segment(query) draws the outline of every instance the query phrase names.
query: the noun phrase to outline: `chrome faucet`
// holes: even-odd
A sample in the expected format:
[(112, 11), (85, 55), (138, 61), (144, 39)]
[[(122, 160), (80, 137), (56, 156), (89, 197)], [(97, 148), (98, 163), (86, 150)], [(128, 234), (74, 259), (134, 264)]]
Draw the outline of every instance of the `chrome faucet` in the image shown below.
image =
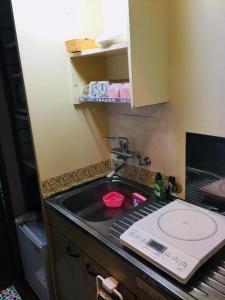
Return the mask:
[(115, 154), (117, 155), (117, 159), (121, 159), (122, 163), (121, 164), (117, 164), (117, 163), (112, 167), (112, 171), (107, 175), (108, 178), (112, 178), (115, 174), (125, 167), (129, 158), (136, 158), (138, 161), (140, 166), (148, 166), (152, 163), (149, 157), (146, 157), (142, 158), (139, 152), (129, 150), (129, 141), (127, 137), (120, 137), (106, 136), (105, 139), (118, 141), (119, 145), (119, 146), (110, 150), (110, 153)]
[(108, 136), (104, 138), (106, 139), (118, 141), (119, 145), (120, 146), (116, 148), (112, 148), (110, 151), (110, 153), (115, 154), (117, 155), (117, 159), (122, 159), (122, 163), (121, 164), (117, 164), (117, 163), (113, 165), (112, 170), (107, 176), (107, 178), (111, 178), (118, 172), (123, 168), (126, 166), (127, 160), (127, 159), (132, 157), (130, 153), (129, 152), (129, 146), (128, 148), (129, 143), (128, 138), (124, 137), (116, 137)]
[(107, 178), (111, 178), (118, 172), (123, 168), (126, 166), (126, 161), (125, 161), (120, 164), (114, 164), (111, 171), (106, 175)]
[(118, 159), (120, 159), (127, 160), (127, 159), (132, 157), (132, 156), (129, 150), (129, 142), (128, 138), (124, 137), (114, 137), (108, 136), (104, 138), (106, 139), (118, 141), (119, 145), (119, 147), (115, 148), (113, 148), (109, 151), (113, 154), (116, 154)]

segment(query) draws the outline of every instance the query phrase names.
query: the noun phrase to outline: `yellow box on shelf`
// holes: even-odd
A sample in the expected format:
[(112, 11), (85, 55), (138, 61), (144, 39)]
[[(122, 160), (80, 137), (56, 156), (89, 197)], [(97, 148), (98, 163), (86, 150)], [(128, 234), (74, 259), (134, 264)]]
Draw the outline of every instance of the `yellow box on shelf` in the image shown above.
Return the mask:
[(67, 50), (69, 53), (78, 52), (90, 49), (97, 48), (97, 46), (95, 40), (87, 39), (73, 39), (71, 40), (65, 41), (65, 43)]

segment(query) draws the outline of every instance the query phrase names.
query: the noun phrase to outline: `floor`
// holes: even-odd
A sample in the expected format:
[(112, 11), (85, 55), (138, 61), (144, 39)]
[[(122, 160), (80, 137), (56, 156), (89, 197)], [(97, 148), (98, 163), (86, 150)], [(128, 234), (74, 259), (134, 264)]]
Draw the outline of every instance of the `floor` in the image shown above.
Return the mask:
[(0, 274), (0, 290), (3, 289), (4, 289), (12, 285), (14, 285), (16, 289), (22, 298), (24, 300), (38, 300), (39, 298), (35, 295), (33, 291), (24, 278), (16, 278), (12, 279), (8, 276), (4, 274)]

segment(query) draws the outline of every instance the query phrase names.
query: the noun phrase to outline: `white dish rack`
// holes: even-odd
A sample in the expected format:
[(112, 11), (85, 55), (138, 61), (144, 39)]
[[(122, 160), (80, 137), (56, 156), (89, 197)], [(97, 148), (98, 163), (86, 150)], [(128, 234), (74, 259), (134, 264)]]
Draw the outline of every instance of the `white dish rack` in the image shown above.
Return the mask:
[(125, 98), (119, 98), (103, 97), (96, 97), (84, 96), (80, 96), (79, 98), (79, 102), (82, 103), (88, 102), (95, 103), (107, 103), (120, 104), (124, 104), (131, 103), (131, 99)]

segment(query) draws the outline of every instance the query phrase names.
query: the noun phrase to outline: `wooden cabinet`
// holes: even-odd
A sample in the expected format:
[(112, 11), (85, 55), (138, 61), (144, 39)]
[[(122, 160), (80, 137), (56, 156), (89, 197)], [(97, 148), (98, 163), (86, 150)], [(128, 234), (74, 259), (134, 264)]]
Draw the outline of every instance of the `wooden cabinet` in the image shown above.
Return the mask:
[[(118, 291), (122, 294), (125, 300), (160, 300), (171, 299), (169, 296), (165, 297), (163, 291), (160, 290), (159, 286), (154, 286), (145, 281), (145, 278), (141, 277), (139, 273), (122, 259), (101, 245), (84, 232), (51, 210), (47, 209), (48, 220), (50, 227), (50, 238), (49, 242), (51, 254), (50, 257), (53, 257), (52, 265), (53, 277), (56, 289), (57, 295), (56, 299), (65, 300), (63, 299), (96, 300), (96, 276), (100, 275), (104, 278), (112, 275), (119, 282)], [(69, 257), (67, 248), (69, 245), (74, 252), (69, 252), (69, 254), (79, 254), (80, 257)], [(81, 298), (68, 298), (76, 292)], [(77, 244), (79, 249), (72, 243), (74, 242)]]
[(129, 0), (129, 41), (128, 50), (129, 70), (130, 80), (132, 87), (132, 107), (138, 107), (160, 103), (168, 102), (170, 98), (169, 91), (169, 59), (170, 55), (169, 44), (169, 0)]
[[(84, 257), (85, 273), (85, 286), (87, 287), (86, 292), (87, 290), (87, 295), (85, 299), (86, 300), (96, 300), (96, 292), (97, 294), (96, 285), (96, 275), (100, 275), (104, 278), (106, 278), (110, 276), (110, 274), (106, 272), (106, 271), (90, 258), (89, 257), (85, 255)], [(122, 285), (120, 284), (117, 289), (123, 296), (124, 300), (134, 300), (136, 299), (134, 295)]]
[(83, 254), (71, 241), (61, 234), (52, 228), (51, 231), (52, 246), (54, 258), (54, 265), (56, 277), (57, 293), (57, 299), (63, 300), (86, 299), (84, 296), (85, 289), (84, 284), (83, 258)]
[[(128, 17), (127, 22), (122, 22), (122, 24), (128, 24), (127, 37), (127, 43), (116, 44), (108, 48), (98, 49), (93, 49), (77, 53), (70, 54), (71, 67), (72, 71), (72, 92), (71, 96), (74, 104), (80, 104), (79, 99), (85, 86), (91, 81), (107, 80), (114, 81), (119, 81), (123, 80), (131, 82), (131, 107), (138, 107), (166, 102), (170, 101), (169, 86), (169, 9), (169, 0), (120, 0), (123, 4), (119, 9), (124, 10), (123, 18)], [(115, 25), (116, 15), (108, 23), (108, 27)], [(118, 4), (115, 0), (115, 12)], [(103, 21), (101, 26), (106, 26)], [(107, 15), (107, 9), (103, 13)], [(93, 15), (93, 23), (96, 21)], [(121, 32), (126, 31), (122, 27)], [(113, 7), (111, 3), (110, 10)]]
[(86, 299), (89, 300), (96, 300), (96, 296), (97, 292), (96, 287), (96, 277), (97, 275), (101, 275), (103, 277), (108, 277), (108, 275), (99, 265), (95, 263), (92, 259), (85, 255), (84, 258), (85, 277), (85, 283), (86, 287), (89, 287), (86, 290)]
[[(107, 272), (99, 265), (96, 262), (86, 255), (66, 237), (57, 231), (53, 228), (51, 228), (51, 239), (54, 258), (54, 264), (56, 287), (57, 299), (64, 300), (72, 300), (76, 299), (83, 300), (96, 300), (96, 296), (97, 292), (96, 287), (96, 279), (97, 275), (101, 275), (105, 279), (111, 275)], [(123, 296), (125, 300), (135, 300), (135, 296), (130, 292), (123, 286), (119, 284), (118, 290)]]

